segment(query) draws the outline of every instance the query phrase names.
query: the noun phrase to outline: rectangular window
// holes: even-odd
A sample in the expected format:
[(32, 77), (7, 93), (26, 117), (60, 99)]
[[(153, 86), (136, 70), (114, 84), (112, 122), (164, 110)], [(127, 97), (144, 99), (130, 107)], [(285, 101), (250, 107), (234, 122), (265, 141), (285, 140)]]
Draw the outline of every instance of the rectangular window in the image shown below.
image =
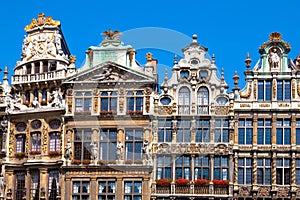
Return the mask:
[(103, 160), (116, 160), (116, 150), (117, 134), (117, 130), (115, 129), (101, 129), (100, 132), (100, 138), (97, 140), (100, 141), (99, 147), (100, 145), (100, 159)]
[(191, 160), (190, 156), (184, 155), (182, 155), (176, 159), (176, 170), (175, 168), (176, 174), (176, 179), (180, 178), (184, 178), (190, 180), (191, 178)]
[(271, 143), (271, 134), (272, 126), (271, 119), (258, 119), (257, 136), (257, 143), (260, 145), (270, 145)]
[(164, 178), (171, 178), (172, 161), (171, 156), (161, 155), (163, 156), (158, 156), (157, 159), (157, 178), (158, 180)]
[(271, 159), (267, 158), (258, 158), (257, 161), (257, 183), (263, 185), (270, 185), (271, 183)]
[(30, 172), (31, 176), (31, 180), (30, 195), (30, 199), (39, 199), (40, 183), (40, 175), (39, 170), (33, 170)]
[(280, 101), (290, 100), (291, 98), (291, 86), (290, 81), (286, 80), (278, 80), (277, 83), (277, 100)]
[(117, 110), (117, 92), (103, 92), (101, 93), (100, 108), (100, 112), (107, 111), (116, 112)]
[(76, 92), (75, 95), (75, 112), (91, 112), (92, 100), (92, 93), (90, 92)]
[(277, 145), (290, 145), (291, 143), (291, 120), (289, 119), (277, 119), (276, 128), (276, 141)]
[(90, 198), (90, 182), (88, 181), (75, 181), (73, 182), (72, 195), (72, 200), (89, 200)]
[(227, 180), (229, 179), (228, 174), (229, 176), (229, 172), (228, 165), (229, 167), (228, 158), (227, 156), (215, 156), (214, 159), (214, 179), (221, 180)]
[(50, 133), (50, 138), (49, 147), (49, 151), (60, 151), (60, 132), (52, 132), (54, 133)]
[(23, 152), (24, 154), (25, 150), (25, 135), (23, 134), (19, 135), (17, 135), (16, 138), (16, 153), (21, 153)]
[(141, 129), (126, 129), (125, 132), (125, 136), (126, 138), (125, 143), (125, 147), (126, 159), (131, 161), (142, 160), (142, 153), (143, 135), (143, 130)]
[(238, 126), (239, 124), (238, 131), (238, 143), (240, 144), (244, 144), (248, 145), (252, 144), (253, 128), (253, 126), (252, 119), (239, 119)]
[(216, 119), (215, 122), (215, 139), (214, 137), (215, 142), (229, 142), (229, 133), (228, 126), (229, 128), (229, 123), (228, 119)]
[(272, 97), (272, 85), (271, 81), (258, 81), (258, 99), (259, 101), (263, 101), (265, 100), (270, 101)]
[(135, 113), (141, 112), (140, 114), (142, 113), (143, 109), (143, 92), (141, 91), (128, 91), (127, 94), (127, 111), (130, 115), (131, 112), (137, 112)]
[(124, 184), (124, 200), (142, 200), (142, 182), (140, 181), (125, 181)]
[(31, 134), (31, 151), (34, 152), (41, 152), (41, 133), (39, 132), (35, 132)]
[(59, 191), (59, 172), (56, 168), (55, 170), (49, 170), (48, 186), (49, 190), (48, 192), (49, 198), (49, 200), (54, 200), (58, 199), (56, 198)]
[(26, 194), (25, 183), (25, 171), (16, 171), (15, 174), (15, 199), (18, 200), (23, 200), (23, 196), (27, 195)]
[(158, 142), (171, 142), (172, 140), (172, 120), (170, 119), (159, 119), (158, 122)]
[(290, 185), (290, 159), (286, 158), (277, 158), (276, 163), (276, 183), (279, 185)]
[(116, 186), (115, 181), (111, 181), (103, 180), (98, 182), (98, 200), (115, 200), (115, 196)]
[(91, 154), (90, 146), (91, 142), (91, 135), (92, 133), (90, 129), (77, 129), (75, 130), (74, 145), (74, 159), (82, 161), (83, 160), (90, 160)]
[(252, 162), (251, 158), (239, 158), (238, 161), (238, 183), (241, 184), (252, 184)]
[(196, 122), (196, 142), (209, 142), (210, 140), (210, 120), (208, 119), (197, 119)]
[(191, 132), (190, 134), (190, 129), (191, 125), (190, 120), (178, 120), (178, 125), (177, 130), (176, 141), (179, 142), (190, 142)]
[(210, 179), (209, 176), (209, 156), (201, 157), (203, 156), (196, 156), (195, 159), (195, 180), (200, 179), (204, 179), (208, 180)]

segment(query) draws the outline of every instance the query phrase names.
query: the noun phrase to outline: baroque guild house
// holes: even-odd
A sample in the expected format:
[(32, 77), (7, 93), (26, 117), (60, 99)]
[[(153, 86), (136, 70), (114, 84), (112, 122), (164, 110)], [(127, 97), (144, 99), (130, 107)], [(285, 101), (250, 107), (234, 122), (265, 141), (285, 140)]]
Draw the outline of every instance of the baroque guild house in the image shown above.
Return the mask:
[(218, 70), (214, 56), (208, 57), (208, 49), (200, 44), (196, 35), (192, 36), (191, 43), (182, 49), (183, 55), (180, 59), (175, 56), (170, 78), (167, 71), (162, 84), (158, 83), (157, 62), (150, 52), (146, 54), (146, 64), (142, 65), (136, 60), (136, 51), (133, 47), (122, 42), (120, 32), (111, 30), (103, 32), (103, 40), (99, 45), (88, 47), (85, 53), (86, 57), (83, 66), (75, 66), (76, 57), (70, 53), (59, 21), (41, 13), (24, 28), (26, 32), (21, 49), (21, 58), (17, 62), (9, 84), (8, 67), (5, 67), (3, 81), (0, 85), (0, 199), (16, 200), (154, 200), (181, 199), (179, 200), (222, 199), (243, 200), (247, 199), (274, 200), (300, 199), (300, 120), (298, 116), (300, 111), (300, 81), (299, 77), (300, 57), (289, 59), (290, 45), (282, 39), (281, 33), (271, 33), (269, 40), (261, 45), (259, 49), (260, 59), (252, 69), (250, 55), (246, 57), (245, 86), (242, 90), (238, 85), (239, 76), (234, 74), (234, 88), (230, 92), (224, 76), (224, 70)]

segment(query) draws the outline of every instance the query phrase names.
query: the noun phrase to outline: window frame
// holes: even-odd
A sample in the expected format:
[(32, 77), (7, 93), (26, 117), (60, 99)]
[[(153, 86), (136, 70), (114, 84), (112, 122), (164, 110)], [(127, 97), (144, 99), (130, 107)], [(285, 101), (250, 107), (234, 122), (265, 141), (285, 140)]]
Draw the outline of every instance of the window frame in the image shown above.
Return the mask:
[[(136, 200), (138, 197), (138, 200), (142, 200), (143, 188), (143, 182), (141, 181), (136, 180), (128, 181), (130, 180), (125, 180), (124, 183), (124, 200), (131, 199), (132, 199)], [(136, 192), (135, 188), (136, 186), (137, 183), (139, 185), (138, 191), (140, 188), (140, 192)], [(128, 186), (126, 186), (126, 184), (130, 184), (131, 182), (131, 184), (130, 188), (131, 187), (130, 191), (128, 191)]]
[[(214, 137), (214, 142), (219, 143), (228, 143), (229, 141), (229, 119), (220, 118), (216, 118), (214, 124), (215, 124)], [(217, 131), (220, 131), (219, 138), (221, 139), (217, 140)], [(218, 126), (218, 123), (220, 123), (220, 126)]]
[(253, 175), (252, 166), (252, 158), (245, 157), (243, 158), (238, 158), (238, 184), (251, 185), (253, 180), (252, 179), (252, 173)]
[[(84, 180), (73, 180), (72, 183), (72, 198), (77, 197), (77, 200), (81, 200), (90, 199), (90, 181)], [(74, 189), (75, 183), (78, 183), (78, 189), (76, 193), (75, 191), (75, 187)], [(86, 188), (86, 192), (83, 192), (83, 187), (85, 186)]]
[(186, 86), (182, 86), (178, 91), (178, 114), (180, 114), (185, 115), (190, 114), (190, 107), (191, 97), (191, 93), (190, 89)]
[[(90, 160), (91, 153), (90, 149), (90, 145), (92, 140), (92, 131), (89, 129), (75, 129), (74, 135), (74, 139), (73, 144), (74, 142), (74, 159), (77, 160), (83, 161), (84, 160)], [(78, 132), (78, 136), (77, 134)], [(86, 143), (86, 147), (85, 145)]]
[[(142, 160), (142, 154), (143, 136), (143, 129), (139, 128), (128, 128), (126, 129), (125, 130), (125, 156), (126, 160), (130, 160), (134, 162), (134, 161), (138, 160)], [(130, 152), (130, 150), (132, 144), (132, 152)], [(140, 135), (140, 136), (138, 135), (139, 133)], [(131, 133), (132, 135), (129, 134)]]
[(169, 118), (161, 118), (159, 119), (158, 120), (158, 142), (172, 142), (172, 129), (173, 120)]

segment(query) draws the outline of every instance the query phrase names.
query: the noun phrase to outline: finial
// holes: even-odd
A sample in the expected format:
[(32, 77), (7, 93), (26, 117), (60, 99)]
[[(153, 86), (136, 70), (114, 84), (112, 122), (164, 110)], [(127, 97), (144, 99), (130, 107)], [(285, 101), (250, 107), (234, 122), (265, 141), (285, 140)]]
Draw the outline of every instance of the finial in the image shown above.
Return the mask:
[(177, 61), (177, 55), (175, 53), (174, 58), (174, 64), (175, 64), (179, 63)]
[(8, 68), (6, 65), (4, 69), (4, 74), (3, 81), (7, 81), (8, 79), (8, 75), (7, 77), (8, 73)]
[(235, 75), (233, 77), (235, 88), (239, 87), (238, 86), (238, 82), (239, 78), (237, 71), (235, 71)]
[(250, 64), (252, 61), (250, 57), (250, 53), (248, 51), (247, 56), (244, 62), (246, 63), (246, 67), (248, 71), (250, 68)]
[(152, 62), (152, 53), (148, 52), (147, 54), (146, 52), (146, 59), (147, 63)]
[(222, 68), (221, 73), (221, 80), (224, 81), (224, 68)]
[(212, 54), (212, 64), (215, 64), (215, 56), (216, 55)]
[(168, 68), (165, 69), (165, 74), (164, 81), (167, 81), (168, 79)]
[(193, 34), (192, 39), (193, 37), (193, 42), (197, 42), (197, 35), (195, 34)]

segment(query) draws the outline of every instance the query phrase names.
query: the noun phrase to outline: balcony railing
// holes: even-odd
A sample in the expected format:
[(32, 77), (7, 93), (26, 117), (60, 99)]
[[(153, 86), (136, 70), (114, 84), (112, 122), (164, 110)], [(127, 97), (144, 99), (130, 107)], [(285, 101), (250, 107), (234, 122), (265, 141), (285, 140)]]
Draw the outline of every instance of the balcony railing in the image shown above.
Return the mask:
[(209, 185), (195, 185), (194, 188), (194, 193), (197, 194), (209, 194)]
[[(229, 186), (227, 185), (192, 185), (194, 184), (188, 185), (180, 185), (172, 184), (170, 185), (156, 185), (156, 194), (162, 194), (166, 195), (177, 194), (183, 194), (200, 195), (198, 194), (207, 195), (219, 195), (224, 196), (229, 195)], [(174, 187), (174, 191), (170, 189)], [(214, 190), (211, 190), (210, 192), (210, 188)]]
[(190, 106), (188, 105), (178, 105), (178, 114), (182, 114), (185, 115), (190, 114)]
[(209, 106), (207, 105), (198, 105), (197, 114), (208, 114), (209, 112)]
[(66, 71), (64, 70), (56, 70), (58, 71), (53, 71), (45, 73), (32, 74), (22, 75), (13, 75), (12, 80), (12, 84), (16, 84), (27, 83), (34, 82), (45, 81), (50, 80), (63, 79), (66, 77)]

